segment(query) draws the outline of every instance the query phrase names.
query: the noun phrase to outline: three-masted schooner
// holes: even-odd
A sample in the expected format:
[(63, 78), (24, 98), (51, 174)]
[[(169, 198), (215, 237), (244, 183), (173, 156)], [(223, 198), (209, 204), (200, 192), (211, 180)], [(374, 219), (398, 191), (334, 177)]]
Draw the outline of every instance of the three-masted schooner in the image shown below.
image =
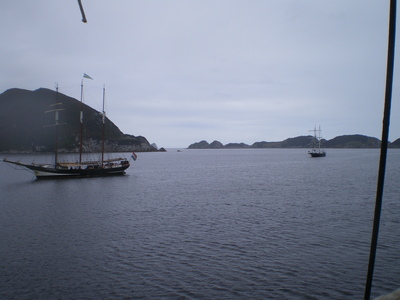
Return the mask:
[[(60, 107), (61, 103), (54, 103), (46, 113), (54, 113), (55, 117), (55, 122), (52, 126), (56, 126), (56, 132), (54, 158), (54, 163), (52, 164), (45, 163), (41, 164), (36, 163), (26, 164), (19, 161), (12, 161), (5, 158), (3, 160), (4, 162), (23, 167), (33, 172), (37, 179), (66, 178), (100, 177), (118, 175), (124, 175), (126, 170), (130, 165), (129, 161), (125, 158), (104, 159), (105, 143), (105, 112), (104, 108), (105, 92), (105, 87), (103, 87), (103, 100), (102, 123), (102, 144), (101, 159), (94, 161), (83, 161), (82, 157), (83, 147), (83, 92), (83, 78), (81, 84), (81, 102), (80, 115), (79, 162), (61, 162), (58, 158), (58, 140), (57, 133), (59, 124), (59, 112), (65, 109)], [(88, 75), (84, 74), (84, 78), (92, 79)], [(58, 87), (55, 88), (58, 95)]]

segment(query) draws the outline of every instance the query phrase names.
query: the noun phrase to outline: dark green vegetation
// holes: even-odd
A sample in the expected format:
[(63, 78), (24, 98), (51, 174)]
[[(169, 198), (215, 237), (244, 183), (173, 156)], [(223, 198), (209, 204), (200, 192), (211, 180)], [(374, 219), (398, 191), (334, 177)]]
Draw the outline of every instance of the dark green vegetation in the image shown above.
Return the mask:
[[(79, 148), (80, 118), (80, 101), (60, 93), (47, 89), (42, 88), (32, 91), (14, 88), (6, 91), (0, 95), (0, 152), (45, 152), (54, 150), (56, 131), (57, 127), (58, 145), (60, 151), (69, 152), (77, 152)], [(124, 151), (158, 151), (151, 146), (145, 137), (123, 134), (115, 124), (106, 118), (105, 128), (106, 144), (105, 150), (111, 152)], [(102, 129), (102, 114), (83, 103), (84, 119), (84, 127), (83, 138), (84, 152), (96, 152), (101, 151)], [(56, 108), (64, 108), (59, 113), (59, 126), (50, 126), (55, 124), (55, 112), (44, 113), (55, 108), (54, 103), (63, 103)]]
[[(218, 141), (215, 141), (210, 144), (204, 140), (190, 145), (187, 149), (212, 149), (255, 148), (308, 148), (313, 144), (315, 145), (317, 141), (313, 136), (298, 136), (300, 137), (289, 138), (283, 141), (277, 142), (268, 142), (264, 141), (260, 142), (256, 142), (251, 145), (249, 145), (242, 143), (231, 143), (224, 145)], [(362, 135), (342, 135), (329, 140), (321, 139), (321, 147), (326, 148), (380, 148), (380, 140), (376, 138)], [(392, 148), (400, 148), (400, 139), (398, 139), (389, 145)]]

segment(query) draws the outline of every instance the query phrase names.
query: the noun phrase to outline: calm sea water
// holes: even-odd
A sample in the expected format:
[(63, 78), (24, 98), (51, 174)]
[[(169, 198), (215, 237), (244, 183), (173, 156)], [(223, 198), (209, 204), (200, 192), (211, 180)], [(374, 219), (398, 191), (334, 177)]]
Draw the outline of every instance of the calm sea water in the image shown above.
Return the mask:
[[(363, 299), (366, 277), (378, 170), (379, 150), (329, 150), (326, 158), (314, 159), (307, 157), (307, 149), (273, 149), (249, 150), (170, 150), (165, 153), (139, 153), (124, 177), (35, 181), (31, 173), (0, 163), (0, 299), (283, 299)], [(385, 294), (400, 287), (400, 181), (400, 151), (392, 149), (389, 153), (380, 233), (372, 295)], [(30, 162), (33, 156), (11, 155), (7, 157)]]

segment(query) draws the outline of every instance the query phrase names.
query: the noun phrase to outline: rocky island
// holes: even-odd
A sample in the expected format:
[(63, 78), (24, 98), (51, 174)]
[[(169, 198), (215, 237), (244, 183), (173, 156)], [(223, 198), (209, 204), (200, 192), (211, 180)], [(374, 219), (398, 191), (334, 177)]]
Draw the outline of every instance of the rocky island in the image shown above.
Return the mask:
[[(6, 91), (0, 95), (0, 152), (46, 152), (53, 151), (55, 142), (55, 127), (58, 131), (58, 147), (60, 152), (79, 152), (80, 101), (60, 93), (47, 89), (42, 88), (32, 91), (14, 88)], [(159, 151), (156, 147), (152, 146), (145, 137), (125, 134), (110, 120), (106, 117), (105, 126), (105, 151), (110, 152), (128, 152)], [(102, 134), (101, 130), (102, 124), (102, 117), (100, 113), (84, 103), (83, 106), (85, 121), (83, 136), (83, 152), (101, 152)], [(59, 126), (50, 126), (54, 123), (54, 113), (44, 113), (57, 101), (63, 109), (59, 114)]]
[[(256, 142), (251, 145), (248, 145), (244, 143), (229, 143), (225, 145), (216, 140), (210, 143), (204, 140), (189, 145), (188, 149), (229, 149), (252, 148), (309, 148), (312, 143), (315, 143), (315, 137), (310, 135), (308, 136), (300, 136), (286, 139), (282, 141), (274, 142), (265, 142), (267, 141)], [(357, 134), (355, 135), (347, 135), (339, 136), (329, 140), (321, 139), (321, 147), (328, 148), (379, 148), (381, 143), (379, 139)], [(400, 138), (389, 144), (389, 147), (394, 148), (400, 148)]]

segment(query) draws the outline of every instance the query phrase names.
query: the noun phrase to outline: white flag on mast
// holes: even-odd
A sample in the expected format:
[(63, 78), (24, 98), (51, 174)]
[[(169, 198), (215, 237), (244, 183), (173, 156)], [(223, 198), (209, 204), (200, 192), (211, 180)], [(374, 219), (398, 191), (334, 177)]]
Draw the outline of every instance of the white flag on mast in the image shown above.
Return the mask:
[(88, 75), (85, 73), (84, 72), (83, 78), (85, 78), (93, 80), (93, 78), (92, 78)]

